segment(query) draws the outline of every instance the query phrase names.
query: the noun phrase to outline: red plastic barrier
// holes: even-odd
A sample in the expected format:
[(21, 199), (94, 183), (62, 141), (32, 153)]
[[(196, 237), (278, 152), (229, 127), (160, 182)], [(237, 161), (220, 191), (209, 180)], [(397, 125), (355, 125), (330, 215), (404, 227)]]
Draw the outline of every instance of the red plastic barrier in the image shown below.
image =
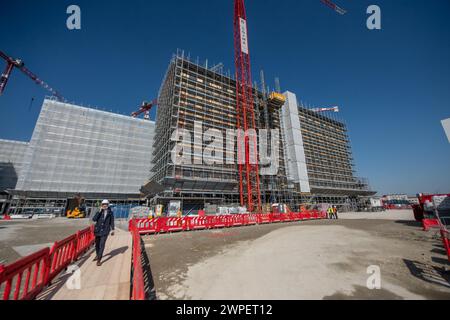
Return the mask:
[(244, 220), (243, 216), (245, 215), (238, 214), (235, 214), (231, 215), (232, 222), (232, 226), (240, 226), (244, 225)]
[(311, 218), (311, 213), (309, 212), (303, 212), (302, 214), (301, 212), (302, 218), (302, 220), (310, 220)]
[(0, 266), (0, 288), (4, 286), (3, 293), (3, 300), (9, 300), (12, 292), (13, 292), (12, 300), (27, 300), (34, 299), (39, 294), (46, 284), (46, 275), (48, 270), (49, 254), (49, 248), (45, 248), (35, 253), (21, 259), (7, 266)]
[(196, 216), (198, 217), (194, 217), (190, 218), (190, 221), (189, 230), (204, 229), (208, 228), (207, 227), (207, 221), (206, 217), (202, 217)]
[(83, 230), (77, 232), (76, 236), (77, 240), (76, 245), (76, 251), (74, 259), (78, 259), (82, 254), (84, 254), (93, 243), (95, 239), (94, 234), (94, 225)]
[[(141, 233), (155, 233), (159, 232), (159, 226), (158, 222), (159, 218), (154, 218), (148, 219), (142, 218), (144, 219), (136, 219), (135, 222), (137, 224), (137, 228), (140, 232)], [(131, 229), (131, 224), (133, 220), (130, 220), (130, 227)]]
[(449, 263), (450, 261), (450, 247), (449, 232), (448, 230), (441, 228), (441, 230), (440, 231), (443, 243), (445, 249), (448, 257)]
[(428, 231), (431, 228), (438, 228), (440, 227), (438, 219), (423, 219), (422, 221), (423, 229), (424, 231)]
[(46, 248), (19, 260), (7, 266), (0, 265), (0, 293), (3, 289), (3, 300), (10, 299), (11, 292), (13, 292), (13, 300), (19, 299), (23, 300), (30, 299), (34, 299), (51, 280), (55, 277), (65, 268), (88, 249), (94, 241), (93, 225), (61, 241), (55, 242), (51, 249)]
[(132, 235), (132, 263), (133, 267), (132, 280), (132, 293), (131, 300), (145, 300), (145, 286), (142, 266), (141, 259), (141, 243), (140, 234), (135, 220), (131, 220), (129, 226), (130, 231)]
[(271, 214), (259, 214), (258, 217), (258, 224), (272, 223), (271, 222)]
[(77, 234), (70, 236), (65, 239), (61, 241), (55, 242), (50, 251), (50, 266), (48, 274), (47, 281), (48, 282), (52, 281), (63, 269), (67, 268), (74, 259), (76, 254)]

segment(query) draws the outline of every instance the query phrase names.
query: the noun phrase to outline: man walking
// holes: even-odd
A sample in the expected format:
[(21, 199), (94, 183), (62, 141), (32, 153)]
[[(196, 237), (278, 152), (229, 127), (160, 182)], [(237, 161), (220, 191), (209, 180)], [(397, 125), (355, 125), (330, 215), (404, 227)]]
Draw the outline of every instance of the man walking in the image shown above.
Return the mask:
[(109, 204), (109, 200), (103, 200), (101, 205), (101, 209), (97, 212), (93, 218), (93, 220), (96, 224), (94, 229), (95, 239), (96, 258), (93, 260), (97, 262), (97, 266), (101, 266), (101, 260), (103, 256), (103, 252), (105, 247), (106, 241), (111, 230), (111, 236), (115, 235), (114, 234), (114, 216)]

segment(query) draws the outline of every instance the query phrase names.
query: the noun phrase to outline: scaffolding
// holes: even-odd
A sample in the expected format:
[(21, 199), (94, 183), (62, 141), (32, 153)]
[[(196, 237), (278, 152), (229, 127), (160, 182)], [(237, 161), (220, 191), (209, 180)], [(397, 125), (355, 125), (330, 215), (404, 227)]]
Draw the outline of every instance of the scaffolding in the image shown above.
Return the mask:
[[(160, 90), (158, 100), (157, 122), (154, 145), (152, 181), (158, 182), (166, 188), (164, 196), (160, 195), (154, 199), (165, 199), (181, 197), (198, 198), (199, 202), (203, 203), (205, 197), (215, 203), (232, 204), (240, 204), (238, 171), (236, 162), (237, 144), (229, 145), (223, 140), (224, 162), (206, 166), (202, 160), (202, 153), (209, 143), (198, 136), (193, 136), (192, 152), (187, 154), (193, 158), (193, 163), (187, 164), (174, 164), (171, 160), (171, 154), (176, 142), (171, 140), (172, 133), (176, 130), (184, 129), (190, 132), (194, 132), (196, 123), (202, 122), (202, 132), (212, 129), (219, 130), (225, 136), (237, 128), (236, 115), (236, 82), (230, 75), (226, 75), (222, 72), (222, 68), (208, 68), (207, 64), (201, 65), (197, 62), (193, 62), (183, 51), (179, 51), (172, 58)], [(254, 107), (257, 129), (280, 129), (280, 112), (269, 102), (269, 95), (258, 90), (253, 88), (254, 102)], [(281, 146), (279, 150), (280, 169), (275, 177), (263, 177), (260, 185), (262, 202), (269, 203), (282, 193), (283, 185), (287, 185), (284, 166), (284, 154)]]

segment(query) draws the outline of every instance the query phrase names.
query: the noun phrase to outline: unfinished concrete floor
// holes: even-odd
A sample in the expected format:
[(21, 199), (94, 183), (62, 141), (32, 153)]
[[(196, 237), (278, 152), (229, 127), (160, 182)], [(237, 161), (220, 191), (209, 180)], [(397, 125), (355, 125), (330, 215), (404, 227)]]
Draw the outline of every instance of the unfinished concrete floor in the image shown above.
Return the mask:
[(79, 219), (55, 218), (54, 219), (22, 220), (16, 220), (8, 221), (0, 220), (0, 263), (6, 264), (11, 263), (24, 256), (28, 255), (46, 247), (50, 247), (56, 241), (61, 240), (73, 234), (82, 229), (86, 228), (90, 223), (89, 219)]
[[(368, 215), (363, 213), (341, 214), (342, 219), (253, 226), (215, 230), (178, 233), (143, 237), (149, 258), (158, 299), (432, 299), (450, 299), (450, 284), (448, 276), (441, 269), (449, 264), (439, 237), (433, 232), (423, 232), (418, 224), (412, 220), (412, 211), (392, 211)], [(381, 289), (369, 290), (366, 285), (368, 277), (367, 267), (379, 266), (381, 273)]]

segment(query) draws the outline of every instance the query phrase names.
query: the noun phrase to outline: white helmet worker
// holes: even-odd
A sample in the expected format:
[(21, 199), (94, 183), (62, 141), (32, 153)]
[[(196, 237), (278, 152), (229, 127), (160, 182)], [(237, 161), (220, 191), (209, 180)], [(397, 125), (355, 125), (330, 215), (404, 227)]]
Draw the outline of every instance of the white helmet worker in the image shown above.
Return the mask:
[(105, 200), (102, 201), (102, 205), (106, 205), (104, 204), (109, 205), (109, 201), (105, 199)]

